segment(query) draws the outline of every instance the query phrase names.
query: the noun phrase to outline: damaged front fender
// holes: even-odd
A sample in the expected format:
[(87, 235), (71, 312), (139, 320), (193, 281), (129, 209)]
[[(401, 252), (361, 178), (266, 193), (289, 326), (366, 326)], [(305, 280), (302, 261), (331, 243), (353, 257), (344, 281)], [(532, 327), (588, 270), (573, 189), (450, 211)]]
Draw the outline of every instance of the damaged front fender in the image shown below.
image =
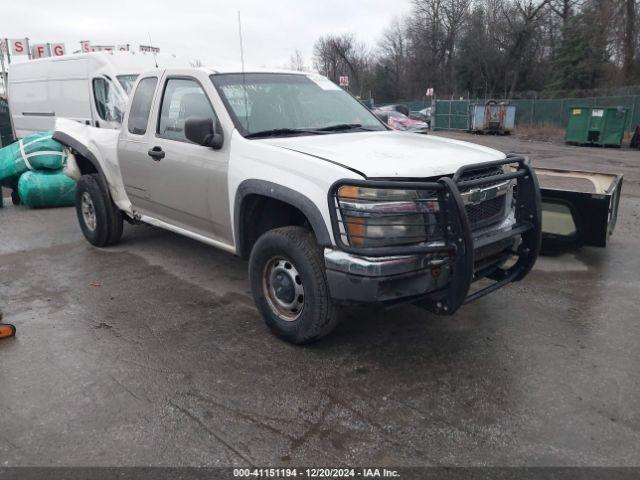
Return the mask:
[(76, 155), (76, 159), (81, 169), (83, 162), (88, 162), (106, 181), (113, 201), (118, 208), (130, 216), (135, 217), (132, 205), (126, 193), (117, 156), (119, 130), (97, 128), (59, 117), (56, 121), (53, 138), (68, 147)]

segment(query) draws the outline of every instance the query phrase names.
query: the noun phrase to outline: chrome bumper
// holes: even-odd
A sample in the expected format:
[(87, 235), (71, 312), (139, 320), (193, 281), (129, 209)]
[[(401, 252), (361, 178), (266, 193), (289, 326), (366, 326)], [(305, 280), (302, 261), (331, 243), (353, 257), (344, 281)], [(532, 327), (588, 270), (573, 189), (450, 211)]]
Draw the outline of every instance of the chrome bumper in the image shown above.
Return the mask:
[(367, 257), (350, 254), (339, 250), (327, 249), (324, 250), (325, 263), (326, 269), (349, 274), (368, 277), (378, 277), (383, 276), (398, 275), (431, 268), (438, 268), (446, 263), (446, 258), (439, 257), (433, 254), (425, 255), (400, 256), (380, 257)]
[[(338, 249), (325, 248), (324, 255), (327, 279), (332, 298), (343, 303), (364, 303), (381, 302), (389, 304), (400, 303), (447, 287), (452, 275), (452, 258), (445, 253), (431, 253), (400, 256), (370, 257), (352, 254)], [(481, 260), (483, 256), (492, 254), (491, 246), (496, 238), (509, 232), (516, 224), (515, 217), (511, 214), (499, 224), (474, 232), (475, 244), (482, 247), (475, 251), (475, 260)], [(516, 249), (520, 242), (519, 237), (513, 237), (512, 248)], [(443, 246), (433, 243), (433, 247)]]
[(337, 301), (344, 303), (400, 302), (407, 298), (412, 298), (445, 287), (450, 279), (450, 266), (448, 257), (426, 254), (406, 256), (366, 257), (350, 254), (339, 250), (325, 249), (324, 253), (327, 279), (332, 298)]

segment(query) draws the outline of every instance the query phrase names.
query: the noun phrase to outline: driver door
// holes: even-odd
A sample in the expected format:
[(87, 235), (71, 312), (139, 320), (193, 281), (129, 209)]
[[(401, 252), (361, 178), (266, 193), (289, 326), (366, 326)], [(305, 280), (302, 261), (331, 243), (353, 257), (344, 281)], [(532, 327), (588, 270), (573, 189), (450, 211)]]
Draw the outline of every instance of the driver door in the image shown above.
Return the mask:
[(231, 243), (231, 235), (227, 179), (229, 152), (228, 144), (221, 151), (195, 144), (186, 138), (184, 126), (189, 117), (211, 118), (215, 125), (218, 119), (207, 93), (200, 82), (195, 77), (165, 77), (158, 113), (155, 136), (150, 139), (149, 149), (164, 153), (156, 157), (150, 183), (150, 197), (154, 216), (168, 223), (226, 243)]

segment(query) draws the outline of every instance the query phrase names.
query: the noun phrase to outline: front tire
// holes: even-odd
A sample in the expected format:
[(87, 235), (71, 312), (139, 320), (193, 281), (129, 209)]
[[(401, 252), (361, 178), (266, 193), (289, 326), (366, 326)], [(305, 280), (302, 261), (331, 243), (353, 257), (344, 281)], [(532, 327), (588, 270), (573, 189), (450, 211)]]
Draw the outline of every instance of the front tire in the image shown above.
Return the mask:
[(122, 214), (112, 202), (107, 185), (99, 174), (82, 175), (76, 186), (75, 203), (78, 220), (82, 231), (86, 239), (93, 245), (99, 247), (104, 247), (115, 244), (120, 240), (123, 229), (123, 221)]
[(268, 327), (279, 337), (291, 343), (302, 344), (317, 340), (335, 328), (338, 319), (336, 309), (331, 299), (321, 251), (316, 242), (313, 233), (301, 227), (289, 226), (269, 231), (260, 237), (253, 248), (249, 262), (249, 274), (254, 300)]

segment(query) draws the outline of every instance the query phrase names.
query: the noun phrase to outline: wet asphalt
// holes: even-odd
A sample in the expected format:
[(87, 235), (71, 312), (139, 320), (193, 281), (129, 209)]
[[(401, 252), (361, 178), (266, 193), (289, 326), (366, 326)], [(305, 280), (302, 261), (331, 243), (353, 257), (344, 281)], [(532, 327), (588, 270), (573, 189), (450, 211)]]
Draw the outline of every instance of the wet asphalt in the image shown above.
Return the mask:
[(587, 248), (540, 260), (529, 277), (461, 309), (454, 317), (438, 317), (409, 305), (387, 311), (371, 307), (345, 309), (340, 327), (322, 342), (306, 347), (291, 346), (270, 335), (253, 305), (244, 261), (195, 241), (148, 226), (127, 227), (121, 244), (101, 251), (84, 242), (73, 209), (33, 210), (7, 205), (0, 212), (0, 311), (19, 329), (16, 339), (0, 340), (0, 466), (36, 465), (95, 466), (132, 465), (212, 466), (217, 465), (640, 465), (640, 151), (581, 148), (507, 138), (455, 136), (531, 155), (537, 164), (625, 173), (625, 183), (618, 226), (608, 249)]

